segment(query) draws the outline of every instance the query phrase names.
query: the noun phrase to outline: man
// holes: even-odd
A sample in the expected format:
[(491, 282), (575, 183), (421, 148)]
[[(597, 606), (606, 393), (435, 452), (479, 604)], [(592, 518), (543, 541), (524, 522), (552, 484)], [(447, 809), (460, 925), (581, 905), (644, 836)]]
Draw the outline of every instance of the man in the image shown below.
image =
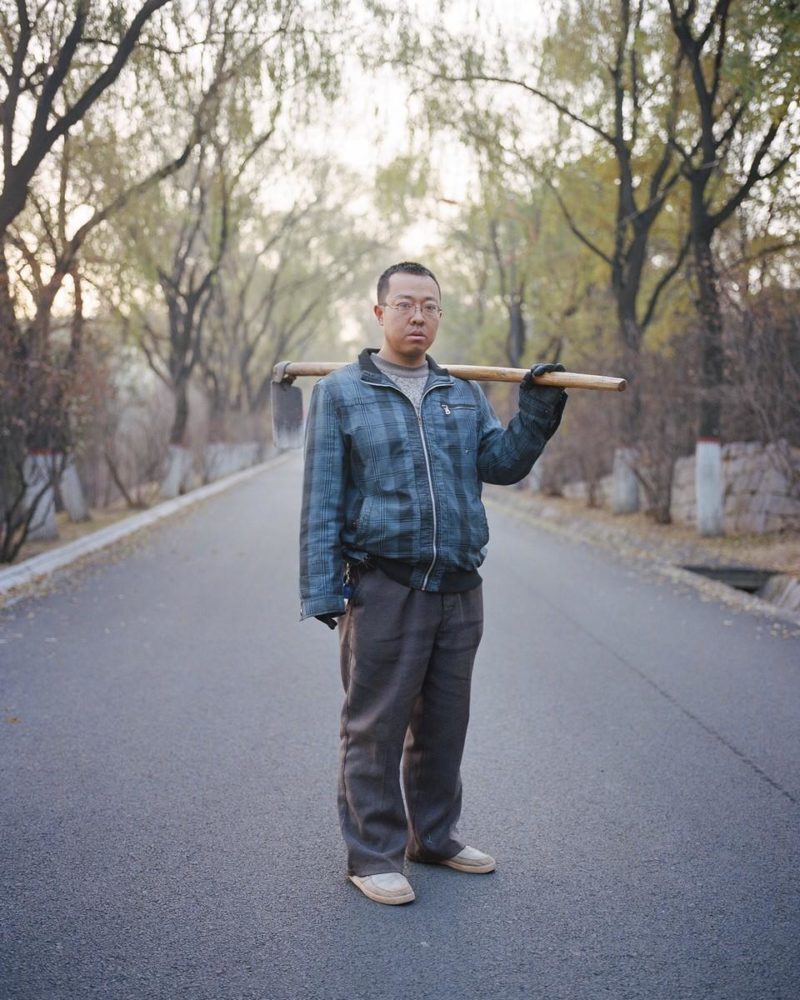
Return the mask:
[[(481, 578), (477, 570), (484, 558), (489, 529), (481, 499), (482, 482), (509, 484), (524, 478), (559, 424), (567, 396), (562, 390), (533, 385), (529, 374), (520, 389), (519, 411), (505, 431), (477, 384), (453, 378), (426, 354), (436, 338), (441, 315), (441, 290), (432, 272), (418, 263), (403, 262), (387, 269), (379, 279), (374, 314), (384, 334), (381, 349), (364, 351), (356, 362), (322, 379), (314, 388), (307, 423), (301, 535), (301, 618), (315, 617), (340, 631), (341, 672), (346, 696), (342, 712), (339, 787), (340, 823), (348, 854), (348, 878), (370, 899), (391, 905), (413, 901), (415, 892), (403, 874), (404, 858), (475, 874), (495, 869), (493, 857), (465, 844), (456, 829), (461, 810), (460, 768), (467, 727), (472, 669), (483, 626)], [(531, 373), (565, 369), (560, 365), (537, 365)]]

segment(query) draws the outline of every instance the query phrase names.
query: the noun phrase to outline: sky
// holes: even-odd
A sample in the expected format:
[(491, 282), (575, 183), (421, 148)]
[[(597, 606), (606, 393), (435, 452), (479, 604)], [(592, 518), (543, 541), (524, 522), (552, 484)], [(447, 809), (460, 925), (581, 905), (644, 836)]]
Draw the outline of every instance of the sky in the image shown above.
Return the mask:
[[(413, 150), (408, 141), (409, 125), (407, 114), (408, 85), (387, 67), (376, 74), (367, 74), (354, 59), (349, 66), (346, 92), (338, 113), (328, 118), (322, 140), (329, 152), (334, 152), (347, 164), (358, 170), (370, 172), (399, 154)], [(474, 29), (476, 22), (476, 9), (479, 9), (481, 31), (493, 31), (495, 27), (501, 28), (504, 36), (517, 40), (542, 34), (546, 26), (545, 4), (526, 4), (511, 0), (452, 0), (442, 21), (454, 31)], [(448, 178), (456, 194), (465, 181), (463, 163), (452, 163), (448, 169)], [(416, 4), (425, 11), (425, 18), (430, 19), (431, 4)]]
[[(303, 136), (300, 145), (310, 155), (331, 156), (364, 179), (363, 211), (375, 212), (369, 196), (376, 171), (401, 154), (430, 153), (442, 181), (444, 197), (454, 202), (464, 201), (475, 174), (470, 157), (454, 138), (437, 137), (433, 148), (421, 148), (429, 142), (424, 136), (411, 139), (407, 83), (388, 67), (369, 73), (363, 69), (354, 51), (348, 62), (342, 97), (332, 109), (328, 108)], [(518, 39), (542, 32), (545, 22), (541, 4), (524, 4), (514, 0), (448, 0), (444, 14), (437, 13), (436, 5), (418, 0), (419, 18), (441, 18), (453, 32), (474, 29), (477, 17), (482, 30), (489, 30), (492, 24), (500, 25), (504, 35)], [(436, 221), (427, 217), (398, 236), (398, 251), (409, 258), (420, 254), (423, 248), (437, 242), (442, 232)], [(263, 201), (272, 206), (293, 204), (295, 195), (290, 170), (285, 183), (277, 183), (273, 173)], [(74, 230), (92, 214), (90, 206), (79, 206), (70, 216), (70, 226)], [(367, 12), (363, 16), (366, 30)]]
[[(398, 156), (412, 154), (416, 151), (430, 155), (438, 171), (442, 195), (454, 203), (464, 202), (475, 179), (473, 162), (466, 150), (453, 138), (438, 137), (436, 149), (420, 149), (419, 144), (425, 141), (410, 128), (407, 82), (388, 66), (376, 73), (366, 73), (355, 58), (349, 62), (343, 96), (331, 114), (309, 131), (308, 144), (316, 153), (335, 155), (344, 165), (363, 176), (369, 185), (378, 169), (387, 165)], [(525, 4), (512, 0), (454, 0), (446, 5), (445, 23), (452, 31), (469, 30), (475, 26), (476, 9), (479, 9), (480, 23), (488, 31), (492, 24), (502, 26), (503, 35), (517, 40), (541, 35), (546, 27), (545, 3)], [(398, 235), (396, 246), (397, 259), (424, 259), (430, 263), (428, 252), (443, 240), (444, 226), (439, 218), (424, 218)], [(364, 337), (363, 324), (344, 310), (342, 317), (341, 339), (346, 343), (359, 343)], [(430, 18), (432, 11), (431, 3), (417, 3), (422, 18)], [(370, 197), (365, 194), (365, 210), (374, 211)]]

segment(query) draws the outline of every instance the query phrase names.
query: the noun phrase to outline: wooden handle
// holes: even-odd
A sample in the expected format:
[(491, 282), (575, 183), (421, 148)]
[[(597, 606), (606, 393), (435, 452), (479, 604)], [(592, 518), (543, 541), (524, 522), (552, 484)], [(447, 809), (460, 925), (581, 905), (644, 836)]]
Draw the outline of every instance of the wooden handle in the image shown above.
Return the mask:
[[(614, 391), (624, 391), (627, 385), (625, 378), (567, 372), (552, 372), (533, 379), (536, 385)], [(453, 377), (480, 381), (521, 382), (530, 369), (460, 365), (444, 366)], [(274, 368), (274, 380), (278, 382), (302, 376), (312, 376), (321, 377), (346, 366), (350, 362), (281, 362)]]
[[(627, 384), (625, 379), (607, 376), (566, 372), (553, 372), (535, 378), (534, 382), (538, 385), (566, 388), (576, 388), (615, 391), (624, 391)], [(530, 369), (457, 365), (445, 366), (451, 375), (460, 378), (481, 381), (521, 382)]]

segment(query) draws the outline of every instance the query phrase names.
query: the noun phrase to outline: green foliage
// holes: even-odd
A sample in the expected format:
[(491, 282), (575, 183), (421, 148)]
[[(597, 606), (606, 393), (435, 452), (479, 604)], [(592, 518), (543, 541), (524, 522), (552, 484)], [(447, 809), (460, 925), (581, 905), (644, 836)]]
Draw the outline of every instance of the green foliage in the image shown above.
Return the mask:
[(342, 322), (351, 336), (357, 326), (352, 319), (367, 310), (364, 290), (374, 278), (374, 258), (379, 247), (349, 207), (358, 186), (357, 180), (323, 162), (302, 164), (305, 184), (291, 207), (262, 214), (246, 239), (239, 242), (226, 261), (211, 312), (202, 369), (213, 412), (215, 434), (231, 434), (253, 417), (264, 423), (263, 411), (269, 399), (273, 365), (279, 360), (303, 358), (311, 350), (333, 359), (343, 354)]
[[(319, 102), (338, 93), (344, 4), (338, 0), (235, 0), (170, 0), (150, 15), (136, 38), (130, 32), (141, 2), (27, 4), (30, 32), (2, 9), (0, 16), (4, 47), (0, 94), (6, 174), (0, 200), (4, 223), (0, 251), (0, 333), (17, 354), (32, 389), (25, 397), (5, 395), (21, 412), (2, 411), (8, 426), (19, 426), (16, 449), (33, 446), (29, 421), (44, 408), (63, 449), (75, 451), (86, 428), (83, 393), (67, 393), (79, 371), (82, 385), (90, 385), (90, 339), (84, 319), (87, 291), (90, 310), (104, 300), (120, 312), (127, 332), (155, 330), (152, 355), (167, 362), (161, 373), (172, 379), (185, 378), (199, 356), (202, 323), (234, 225), (246, 228), (260, 182), (258, 152), (267, 142), (282, 143), (316, 114)], [(126, 56), (119, 76), (97, 96), (97, 83), (121, 55)], [(153, 305), (164, 294), (170, 321), (159, 331), (154, 325)], [(63, 79), (48, 78), (58, 63), (66, 67)], [(191, 296), (200, 287), (205, 297), (192, 304)], [(44, 381), (33, 374), (47, 370), (53, 375)]]
[(375, 182), (375, 200), (381, 212), (397, 226), (402, 227), (409, 225), (420, 206), (432, 193), (431, 189), (430, 166), (427, 157), (409, 154), (399, 156), (377, 171)]

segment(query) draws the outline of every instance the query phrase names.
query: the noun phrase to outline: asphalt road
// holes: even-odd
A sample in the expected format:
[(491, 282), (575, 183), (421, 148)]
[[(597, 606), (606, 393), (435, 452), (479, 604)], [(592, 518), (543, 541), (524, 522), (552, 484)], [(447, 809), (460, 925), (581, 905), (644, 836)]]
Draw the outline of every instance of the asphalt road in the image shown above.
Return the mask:
[(472, 721), (465, 762), (463, 831), (469, 842), (498, 856), (497, 873), (471, 877), (441, 868), (409, 866), (418, 901), (404, 908), (369, 903), (346, 879), (334, 805), (340, 695), (335, 636), (317, 622), (299, 623), (295, 580), (299, 463), (293, 460), (175, 519), (100, 564), (65, 577), (50, 593), (0, 612), (0, 996), (4, 999), (368, 1000), (492, 998), (798, 1000), (800, 990), (800, 637), (759, 618), (705, 600), (598, 551), (543, 532), (496, 509), (485, 573), (486, 632), (476, 670)]

